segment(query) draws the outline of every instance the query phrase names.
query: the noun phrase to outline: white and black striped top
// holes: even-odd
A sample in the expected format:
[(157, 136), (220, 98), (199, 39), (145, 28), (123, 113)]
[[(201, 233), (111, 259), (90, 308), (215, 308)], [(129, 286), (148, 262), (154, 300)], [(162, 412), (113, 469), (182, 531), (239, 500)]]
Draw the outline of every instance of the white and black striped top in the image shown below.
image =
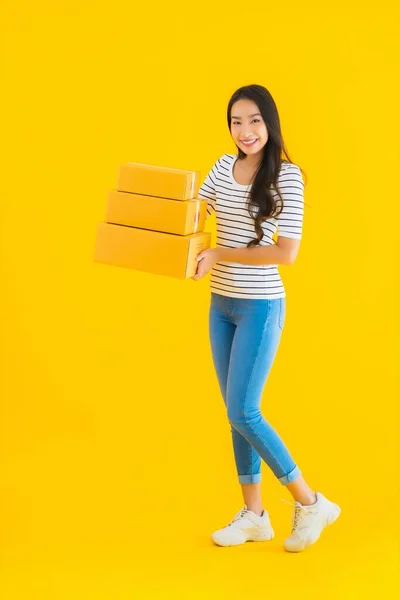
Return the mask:
[[(225, 154), (218, 158), (210, 170), (200, 188), (198, 198), (208, 199), (207, 220), (215, 210), (217, 223), (217, 234), (216, 245), (229, 248), (246, 247), (247, 243), (256, 237), (253, 218), (249, 214), (246, 202), (251, 186), (237, 183), (233, 176), (233, 166), (239, 154)], [(286, 293), (277, 265), (248, 265), (236, 262), (220, 261), (214, 265), (210, 273), (210, 288), (214, 293), (237, 298), (262, 299), (273, 299), (285, 297)], [(278, 217), (268, 219), (261, 224), (265, 235), (259, 245), (263, 246), (274, 244), (273, 235), (278, 230), (278, 236), (301, 239), (302, 233), (304, 206), (304, 184), (299, 166), (283, 161), (278, 179), (278, 184), (283, 200), (283, 209)], [(275, 189), (271, 188), (271, 192), (281, 206)]]

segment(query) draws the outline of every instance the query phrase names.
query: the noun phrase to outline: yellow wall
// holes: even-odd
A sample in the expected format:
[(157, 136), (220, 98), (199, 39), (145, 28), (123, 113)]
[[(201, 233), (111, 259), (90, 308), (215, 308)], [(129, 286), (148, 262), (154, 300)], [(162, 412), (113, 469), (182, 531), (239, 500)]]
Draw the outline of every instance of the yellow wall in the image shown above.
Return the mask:
[[(398, 339), (399, 69), (393, 1), (366, 7), (363, 1), (338, 3), (326, 9), (314, 3), (225, 2), (186, 6), (182, 3), (80, 2), (49, 3), (10, 2), (2, 18), (2, 77), (1, 282), (1, 526), (4, 600), (20, 598), (224, 598), (262, 582), (274, 590), (301, 591), (308, 597), (328, 585), (329, 558), (335, 557), (339, 574), (330, 590), (341, 598), (387, 591), (395, 562), (391, 520), (398, 510), (394, 496), (399, 476), (396, 417)], [(262, 412), (283, 437), (310, 485), (342, 505), (343, 517), (305, 558), (292, 559), (281, 550), (281, 540), (289, 534), (291, 509), (278, 498), (292, 499), (263, 463), (263, 497), (277, 528), (274, 546), (251, 544), (227, 553), (212, 546), (208, 533), (226, 523), (241, 506), (228, 425), (212, 362), (208, 336), (209, 279), (181, 281), (93, 263), (96, 224), (104, 218), (108, 190), (115, 186), (118, 166), (127, 160), (201, 170), (203, 177), (221, 153), (236, 151), (226, 124), (225, 109), (233, 90), (250, 82), (266, 86), (277, 101), (289, 154), (308, 174), (303, 240), (295, 265), (279, 267), (287, 292), (287, 316), (281, 346), (263, 394)], [(207, 224), (215, 247), (215, 216)], [(376, 536), (371, 539), (365, 529), (368, 522)], [(317, 559), (319, 579), (313, 575)]]

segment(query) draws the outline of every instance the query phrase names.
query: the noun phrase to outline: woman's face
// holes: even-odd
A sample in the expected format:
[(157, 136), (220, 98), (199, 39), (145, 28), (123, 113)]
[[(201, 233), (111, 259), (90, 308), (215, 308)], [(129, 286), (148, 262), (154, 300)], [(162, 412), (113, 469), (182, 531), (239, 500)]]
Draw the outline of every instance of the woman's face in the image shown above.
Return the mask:
[[(241, 99), (234, 103), (231, 110), (231, 123), (230, 125), (232, 138), (238, 147), (247, 155), (256, 155), (261, 152), (268, 139), (268, 132), (265, 124), (257, 105), (252, 100), (246, 99)], [(255, 143), (246, 144), (246, 141)]]

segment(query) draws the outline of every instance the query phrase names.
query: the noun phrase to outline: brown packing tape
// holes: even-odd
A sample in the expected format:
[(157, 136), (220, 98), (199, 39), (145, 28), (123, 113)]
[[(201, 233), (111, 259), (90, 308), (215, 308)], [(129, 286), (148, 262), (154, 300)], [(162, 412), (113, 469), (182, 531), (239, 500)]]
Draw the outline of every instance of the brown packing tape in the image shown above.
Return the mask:
[(196, 174), (192, 172), (190, 175), (189, 180), (190, 188), (187, 193), (187, 194), (189, 198), (193, 198), (194, 196), (194, 191), (196, 180)]
[(197, 232), (198, 230), (199, 223), (200, 209), (200, 200), (197, 200), (196, 203), (195, 212), (195, 216), (194, 223), (193, 232)]
[(204, 231), (204, 229), (206, 218), (207, 204), (207, 200), (203, 199), (199, 199), (190, 202), (194, 202), (193, 219), (190, 229), (193, 233)]

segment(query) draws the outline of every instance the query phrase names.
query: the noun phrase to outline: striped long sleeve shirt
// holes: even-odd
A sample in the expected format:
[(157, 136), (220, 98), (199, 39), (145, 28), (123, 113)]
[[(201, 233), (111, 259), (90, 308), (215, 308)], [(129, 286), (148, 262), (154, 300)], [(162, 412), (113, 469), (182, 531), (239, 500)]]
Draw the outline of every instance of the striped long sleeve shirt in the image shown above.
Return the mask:
[[(246, 206), (251, 185), (240, 184), (233, 178), (233, 166), (238, 157), (238, 154), (225, 154), (218, 158), (203, 181), (198, 194), (199, 198), (207, 199), (207, 220), (215, 210), (217, 223), (217, 247), (235, 248), (246, 247), (248, 242), (256, 238), (254, 220), (250, 215)], [(286, 297), (286, 293), (277, 265), (270, 264), (262, 265), (248, 265), (236, 262), (220, 261), (215, 264), (210, 273), (210, 289), (215, 293), (236, 298), (271, 299)], [(262, 246), (274, 244), (273, 236), (277, 230), (279, 236), (301, 240), (302, 233), (304, 206), (304, 184), (299, 166), (283, 161), (278, 178), (278, 184), (283, 200), (283, 209), (278, 217), (269, 218), (261, 224), (265, 235), (259, 245)], [(275, 189), (270, 189), (274, 199), (280, 200)]]

